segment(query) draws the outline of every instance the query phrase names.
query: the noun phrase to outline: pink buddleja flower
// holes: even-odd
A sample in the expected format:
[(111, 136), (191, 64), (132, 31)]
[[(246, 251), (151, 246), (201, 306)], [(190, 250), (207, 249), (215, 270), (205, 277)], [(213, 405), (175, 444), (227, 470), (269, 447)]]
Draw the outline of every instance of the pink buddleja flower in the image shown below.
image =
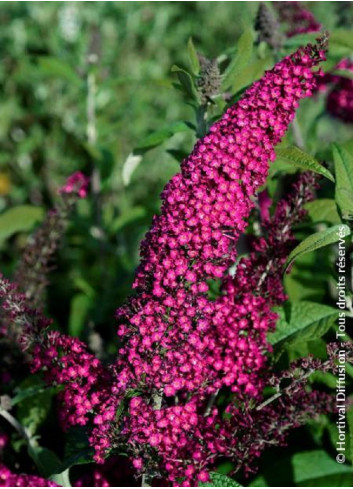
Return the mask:
[[(343, 75), (335, 75), (329, 72), (325, 74), (318, 86), (319, 92), (327, 92), (327, 110), (334, 116), (346, 122), (353, 122), (353, 80)], [(274, 2), (274, 5), (278, 12), (281, 21), (287, 23), (288, 28), (286, 33), (288, 37), (303, 33), (318, 32), (322, 27), (313, 14), (303, 6), (302, 2)], [(353, 72), (353, 61), (349, 59), (343, 59), (338, 64), (333, 71), (340, 70), (345, 70)]]
[[(146, 464), (153, 464), (153, 452), (170, 481), (176, 484), (178, 478), (184, 479), (185, 485), (204, 479), (209, 464), (207, 453), (221, 454), (226, 451), (227, 439), (220, 431), (217, 408), (208, 408), (208, 401), (223, 387), (229, 388), (240, 399), (248, 397), (259, 398), (261, 394), (260, 370), (264, 367), (267, 344), (264, 334), (274, 326), (276, 317), (265, 304), (266, 298), (254, 296), (249, 289), (233, 306), (208, 299), (209, 281), (222, 278), (237, 258), (236, 243), (246, 227), (246, 220), (254, 206), (254, 196), (266, 179), (269, 162), (275, 159), (274, 146), (279, 142), (293, 118), (300, 99), (311, 95), (317, 84), (312, 68), (324, 59), (324, 52), (310, 45), (283, 60), (250, 88), (236, 105), (228, 109), (224, 115), (196, 145), (191, 155), (182, 162), (180, 173), (174, 176), (163, 191), (161, 215), (155, 217), (141, 248), (141, 263), (137, 271), (134, 286), (136, 294), (128, 303), (117, 311), (119, 337), (123, 343), (115, 366), (116, 378), (116, 392), (135, 391), (140, 393), (130, 401), (129, 414), (121, 419), (122, 433), (135, 454), (134, 467), (143, 469)], [(91, 440), (102, 434), (103, 420), (99, 416)], [(231, 311), (234, 319), (231, 324), (226, 323)]]
[[(26, 296), (18, 291), (16, 285), (11, 283), (0, 274), (0, 293), (1, 307), (6, 314), (6, 318), (19, 326), (20, 334), (18, 341), (21, 348), (27, 355), (31, 355), (30, 366), (32, 372), (44, 371), (44, 378), (49, 385), (63, 384), (65, 387), (58, 395), (60, 403), (59, 417), (64, 429), (68, 428), (73, 425), (86, 425), (91, 418), (91, 414), (98, 404), (104, 411), (102, 418), (106, 421), (113, 419), (115, 412), (115, 407), (109, 407), (110, 398), (114, 398), (114, 392), (111, 387), (113, 381), (109, 370), (90, 352), (85, 344), (76, 338), (71, 337), (50, 329), (51, 321), (45, 318), (40, 311), (28, 306)], [(0, 330), (0, 336), (9, 337), (9, 331), (5, 328)]]
[(68, 177), (64, 186), (59, 189), (59, 193), (64, 194), (72, 194), (76, 195), (81, 198), (87, 197), (87, 192), (89, 180), (83, 173), (78, 171), (74, 173)]
[(97, 405), (104, 407), (103, 420), (108, 421), (112, 420), (115, 414), (114, 410), (109, 409), (104, 389), (105, 385), (110, 385), (111, 379), (108, 372), (94, 355), (88, 351), (87, 346), (78, 339), (53, 331), (44, 330), (39, 334), (32, 337), (34, 344), (32, 348), (32, 372), (44, 370), (44, 378), (49, 385), (56, 384), (65, 385), (65, 389), (58, 394), (60, 405), (59, 416), (64, 429), (74, 425), (86, 425), (89, 420), (89, 416)]
[(281, 2), (274, 2), (273, 4), (279, 15), (280, 21), (287, 24), (286, 36), (291, 37), (300, 34), (315, 32), (319, 32), (323, 26), (315, 19), (315, 17), (303, 4), (303, 2), (293, 1), (284, 2), (280, 1)]
[[(265, 368), (267, 352), (272, 351), (266, 337), (268, 332), (274, 329), (278, 316), (271, 309), (275, 306), (282, 304), (287, 298), (283, 286), (282, 276), (283, 266), (290, 252), (294, 248), (296, 241), (291, 229), (306, 216), (306, 212), (302, 205), (314, 199), (314, 191), (317, 186), (315, 174), (309, 173), (303, 173), (285, 198), (278, 202), (273, 215), (270, 215), (268, 207), (270, 202), (266, 203), (266, 212), (260, 211), (262, 233), (260, 237), (249, 237), (250, 254), (246, 257), (240, 259), (237, 265), (235, 276), (229, 275), (223, 279), (222, 289), (223, 295), (215, 301), (217, 308), (217, 312), (215, 324), (218, 329), (218, 340), (224, 344), (223, 358), (235, 358), (232, 363), (237, 364), (240, 373), (243, 365), (249, 366), (248, 383), (245, 387), (245, 393), (252, 395), (255, 391), (255, 385), (259, 394), (264, 386), (268, 373)], [(243, 387), (237, 390), (231, 389), (241, 395)], [(228, 355), (224, 357), (224, 350)]]
[(294, 116), (299, 100), (310, 95), (316, 86), (316, 77), (312, 72), (312, 67), (324, 58), (324, 53), (311, 45), (283, 60), (250, 88), (236, 105), (228, 109), (220, 121), (214, 124), (207, 135), (197, 143), (191, 155), (183, 161), (180, 173), (173, 177), (162, 193), (162, 214), (154, 218), (153, 224), (141, 246), (141, 261), (134, 284), (137, 294), (127, 305), (118, 310), (119, 336), (125, 340), (117, 365), (120, 372), (121, 388), (140, 386), (142, 380), (145, 387), (151, 388), (169, 397), (181, 392), (191, 392), (201, 396), (212, 393), (216, 388), (209, 378), (209, 363), (213, 363), (215, 346), (207, 334), (212, 330), (215, 304), (207, 298), (208, 280), (221, 278), (236, 259), (236, 242), (246, 227), (246, 219), (254, 205), (253, 196), (266, 179), (269, 161), (275, 159), (274, 147), (280, 140)]
[[(328, 75), (324, 77), (327, 83), (333, 83), (333, 85), (327, 96), (327, 110), (333, 115), (346, 122), (353, 123), (353, 80), (343, 75)], [(353, 61), (348, 59), (344, 59), (336, 66), (335, 70), (345, 70), (353, 73)]]
[(3, 487), (61, 487), (56, 483), (42, 478), (38, 476), (25, 474), (17, 474), (13, 473), (4, 465), (0, 463), (0, 486)]

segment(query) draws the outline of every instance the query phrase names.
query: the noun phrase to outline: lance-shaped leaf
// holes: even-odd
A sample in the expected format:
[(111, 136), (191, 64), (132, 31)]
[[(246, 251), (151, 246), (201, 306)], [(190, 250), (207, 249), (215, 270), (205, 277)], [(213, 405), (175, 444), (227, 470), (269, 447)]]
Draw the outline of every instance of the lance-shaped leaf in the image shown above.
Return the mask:
[(188, 52), (190, 64), (192, 71), (194, 75), (198, 75), (200, 70), (200, 64), (199, 60), (192, 38), (190, 37), (188, 41)]
[(275, 463), (268, 467), (263, 474), (258, 476), (249, 485), (249, 487), (290, 487), (294, 486), (317, 487), (350, 487), (352, 480), (352, 468), (347, 464), (340, 464), (327, 453), (323, 450), (315, 450), (298, 453), (281, 458)]
[(347, 29), (335, 29), (337, 30), (332, 30), (330, 33), (330, 46), (333, 45), (337, 45), (352, 50), (353, 48), (353, 39), (351, 31)]
[(308, 212), (308, 216), (313, 223), (326, 222), (330, 224), (337, 224), (341, 223), (341, 220), (337, 210), (337, 206), (334, 199), (328, 199), (317, 199), (311, 202), (305, 203), (304, 207)]
[(344, 145), (334, 144), (333, 147), (333, 151), (335, 170), (336, 183), (335, 194), (335, 199), (343, 217), (346, 219), (353, 219), (353, 155), (348, 151)]
[(129, 154), (123, 165), (122, 174), (123, 182), (125, 186), (129, 185), (132, 175), (142, 161), (143, 157), (142, 155), (148, 151), (160, 145), (177, 133), (186, 131), (190, 129), (190, 125), (186, 122), (182, 121), (178, 121), (157, 131), (152, 132), (137, 145), (133, 152)]
[(36, 224), (42, 220), (44, 215), (44, 210), (40, 207), (29, 205), (19, 205), (3, 212), (0, 216), (0, 243), (2, 242), (14, 234), (20, 232), (26, 232), (31, 230), (34, 226)]
[(320, 164), (315, 158), (298, 148), (294, 146), (283, 148), (277, 148), (276, 151), (277, 157), (288, 162), (305, 171), (309, 170), (322, 175), (334, 182), (335, 180), (331, 172)]
[(341, 76), (341, 77), (353, 80), (353, 72), (347, 69), (335, 69), (332, 74), (335, 75)]
[(198, 103), (199, 101), (199, 96), (192, 76), (184, 69), (176, 65), (172, 65), (171, 71), (176, 73), (178, 77), (180, 84), (184, 91), (190, 98)]
[(277, 311), (280, 316), (276, 326), (276, 330), (268, 335), (269, 342), (275, 347), (277, 351), (281, 351), (291, 345), (317, 339), (324, 335), (338, 317), (338, 310), (332, 307), (308, 301), (297, 301), (290, 304), (289, 311), (289, 318), (286, 317), (286, 311), (282, 308)]
[(308, 237), (301, 242), (290, 254), (285, 264), (284, 269), (285, 270), (289, 267), (291, 263), (300, 256), (305, 254), (316, 250), (343, 239), (350, 234), (350, 229), (347, 225), (339, 224), (313, 234)]
[(243, 487), (233, 479), (223, 474), (222, 474), (215, 472), (211, 472), (210, 475), (210, 479), (212, 479), (208, 482), (203, 483), (199, 483), (200, 488), (201, 487)]
[(234, 57), (227, 68), (224, 74), (222, 84), (222, 89), (224, 90), (228, 89), (234, 85), (239, 74), (249, 63), (252, 56), (253, 50), (253, 44), (254, 38), (252, 29), (248, 27), (240, 37), (237, 45), (237, 49), (236, 53)]
[(150, 134), (139, 143), (136, 147), (134, 151), (136, 153), (141, 153), (148, 150), (158, 146), (164, 142), (175, 134), (189, 130), (190, 126), (184, 121), (180, 121), (172, 124), (154, 132)]

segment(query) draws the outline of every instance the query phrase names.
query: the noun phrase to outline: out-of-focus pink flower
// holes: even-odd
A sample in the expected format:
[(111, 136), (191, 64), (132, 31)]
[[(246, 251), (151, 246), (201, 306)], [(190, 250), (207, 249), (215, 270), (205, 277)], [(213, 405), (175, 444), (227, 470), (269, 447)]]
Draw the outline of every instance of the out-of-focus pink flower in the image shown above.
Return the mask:
[(59, 194), (74, 194), (81, 198), (85, 198), (87, 195), (87, 191), (89, 182), (89, 178), (84, 175), (83, 173), (78, 171), (69, 176), (64, 186), (59, 189)]
[(291, 37), (300, 34), (315, 32), (319, 32), (321, 30), (322, 26), (316, 19), (312, 12), (303, 6), (303, 3), (298, 1), (281, 1), (272, 3), (278, 12), (281, 22), (285, 22), (287, 25), (287, 29), (286, 33), (287, 37)]
[[(346, 122), (353, 122), (353, 81), (351, 78), (340, 75), (328, 75), (325, 79), (327, 78), (327, 83), (334, 83), (328, 94), (327, 101), (327, 107), (329, 112), (336, 117)], [(353, 73), (353, 61), (348, 59), (344, 59), (336, 66), (335, 70), (345, 70)]]
[(4, 465), (0, 463), (0, 486), (3, 487), (61, 487), (56, 483), (42, 478), (38, 476), (25, 474), (16, 474), (12, 472)]

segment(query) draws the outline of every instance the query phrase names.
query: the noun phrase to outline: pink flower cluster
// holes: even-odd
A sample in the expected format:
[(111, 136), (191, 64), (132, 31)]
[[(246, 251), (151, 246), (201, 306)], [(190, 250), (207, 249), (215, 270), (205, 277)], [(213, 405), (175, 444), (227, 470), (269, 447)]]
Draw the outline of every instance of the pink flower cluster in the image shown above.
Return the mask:
[[(353, 80), (348, 77), (326, 73), (318, 87), (320, 91), (328, 91), (327, 100), (327, 110), (336, 117), (346, 122), (353, 122)], [(292, 1), (294, 2), (275, 2), (274, 4), (279, 14), (280, 20), (288, 24), (287, 36), (291, 37), (298, 34), (317, 32), (322, 28), (321, 24), (317, 21), (312, 13), (304, 7), (301, 2)], [(342, 59), (335, 68), (335, 70), (347, 70), (353, 72), (353, 61), (349, 59)]]
[[(246, 219), (254, 205), (252, 197), (265, 181), (270, 160), (275, 158), (274, 147), (280, 140), (294, 116), (300, 99), (311, 95), (316, 86), (316, 78), (311, 69), (325, 57), (317, 47), (309, 46), (283, 60), (250, 88), (236, 105), (227, 110), (223, 118), (212, 126), (208, 135), (198, 142), (190, 156), (182, 162), (181, 173), (172, 178), (162, 194), (162, 214), (156, 218), (141, 247), (141, 261), (134, 284), (137, 294), (117, 312), (119, 324), (118, 333), (123, 343), (115, 368), (119, 389), (137, 389), (141, 394), (130, 406), (129, 415), (124, 418), (124, 434), (137, 452), (146, 444), (146, 453), (154, 449), (162, 460), (169, 479), (175, 483), (177, 477), (183, 477), (188, 485), (201, 475), (208, 455), (207, 436), (212, 437), (212, 430), (218, 431), (212, 442), (222, 435), (216, 428), (217, 409), (207, 410), (207, 399), (224, 386), (241, 396), (259, 397), (262, 385), (259, 381), (259, 373), (264, 364), (267, 346), (265, 333), (274, 326), (275, 316), (265, 304), (267, 299), (253, 296), (251, 290), (242, 294), (230, 305), (225, 297), (213, 302), (208, 296), (209, 281), (222, 278), (236, 259), (236, 242), (246, 226)], [(200, 458), (195, 458), (190, 450), (197, 427), (201, 427), (198, 439)], [(143, 465), (138, 456), (134, 465)], [(195, 473), (188, 469), (189, 464), (195, 468)]]
[(72, 194), (76, 195), (81, 198), (85, 198), (87, 196), (87, 192), (89, 180), (82, 172), (76, 172), (67, 178), (65, 185), (60, 188), (59, 191), (60, 194)]
[(3, 487), (60, 487), (55, 482), (49, 481), (38, 476), (25, 474), (16, 474), (11, 472), (7, 467), (0, 463), (0, 486)]
[[(324, 78), (329, 82), (333, 83), (333, 87), (329, 92), (327, 99), (327, 108), (330, 113), (346, 122), (353, 123), (353, 80), (347, 77), (339, 75), (328, 75)], [(335, 68), (337, 70), (346, 70), (353, 73), (353, 61), (344, 58)]]
[(59, 413), (63, 427), (68, 428), (73, 425), (86, 425), (89, 419), (89, 413), (95, 410), (96, 406), (105, 405), (104, 421), (112, 421), (116, 412), (108, 409), (104, 395), (105, 382), (109, 384), (107, 371), (96, 357), (87, 351), (87, 346), (78, 339), (64, 335), (56, 331), (44, 331), (34, 339), (32, 367), (32, 371), (44, 370), (45, 379), (48, 384), (65, 384), (65, 389), (58, 394), (62, 406)]
[(302, 2), (294, 1), (281, 2), (274, 2), (273, 6), (277, 9), (281, 21), (288, 24), (288, 28), (286, 35), (290, 37), (300, 34), (315, 32), (321, 31), (322, 26), (315, 18), (315, 16), (309, 10), (304, 7)]
[[(163, 202), (161, 215), (154, 218), (153, 224), (142, 245), (141, 262), (134, 285), (138, 295), (116, 313), (120, 322), (118, 333), (126, 342), (120, 353), (120, 383), (122, 388), (140, 386), (141, 381), (145, 387), (156, 389), (168, 397), (184, 392), (192, 392), (202, 396), (218, 389), (210, 381), (210, 364), (214, 363), (217, 346), (212, 336), (216, 304), (207, 298), (208, 281), (220, 279), (236, 259), (236, 242), (246, 226), (246, 219), (254, 205), (252, 197), (265, 181), (269, 162), (275, 158), (274, 147), (280, 140), (294, 116), (299, 99), (310, 95), (317, 84), (311, 68), (325, 57), (322, 51), (309, 47), (283, 60), (251, 87), (236, 105), (227, 110), (222, 119), (211, 127), (210, 133), (197, 143), (192, 153), (182, 164), (182, 171), (169, 182), (162, 195)], [(219, 367), (217, 376), (222, 376), (223, 366)]]

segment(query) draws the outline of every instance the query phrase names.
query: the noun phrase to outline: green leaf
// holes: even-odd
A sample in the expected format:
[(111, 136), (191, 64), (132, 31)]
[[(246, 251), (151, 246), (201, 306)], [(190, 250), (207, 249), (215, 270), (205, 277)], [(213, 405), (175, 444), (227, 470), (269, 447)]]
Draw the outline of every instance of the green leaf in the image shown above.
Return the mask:
[(85, 448), (74, 454), (63, 461), (60, 465), (57, 470), (62, 471), (59, 473), (64, 473), (74, 466), (87, 464), (94, 463), (94, 448)]
[(172, 65), (171, 71), (176, 73), (178, 77), (180, 84), (184, 91), (191, 99), (196, 101), (199, 102), (199, 96), (193, 79), (191, 75), (187, 71), (180, 67), (176, 65)]
[(86, 431), (84, 427), (80, 427), (76, 426), (71, 428), (68, 432), (66, 436), (65, 450), (64, 459), (58, 470), (62, 472), (76, 465), (81, 465), (86, 464), (94, 462), (93, 461), (94, 450), (90, 447)]
[(280, 316), (276, 326), (276, 330), (268, 335), (269, 341), (279, 352), (291, 345), (298, 343), (317, 339), (324, 335), (327, 331), (338, 318), (338, 311), (334, 308), (324, 305), (308, 301), (299, 301), (290, 303), (289, 318), (285, 317), (287, 312), (283, 307), (277, 311)]
[(21, 386), (21, 385), (17, 388), (16, 389), (16, 395), (12, 398), (11, 403), (12, 406), (14, 406), (20, 402), (28, 398), (43, 392), (46, 388), (46, 384), (43, 382), (37, 379), (36, 383), (37, 384), (29, 387)]
[(68, 326), (70, 335), (77, 337), (80, 337), (84, 327), (88, 312), (90, 308), (92, 303), (92, 299), (84, 293), (78, 293), (72, 298), (70, 306), (69, 324)]
[(57, 474), (54, 474), (49, 477), (50, 480), (54, 482), (60, 486), (65, 487), (71, 487), (71, 485), (69, 477), (69, 469), (67, 469), (62, 472)]
[(43, 56), (38, 59), (38, 66), (41, 72), (46, 75), (53, 77), (61, 78), (64, 80), (77, 86), (82, 86), (82, 81), (78, 74), (72, 69), (70, 65), (57, 58), (47, 56)]
[(353, 38), (352, 33), (350, 30), (346, 29), (335, 29), (337, 30), (332, 30), (330, 33), (330, 47), (331, 49), (331, 45), (336, 45), (344, 47), (350, 49), (348, 50), (353, 50)]
[(115, 219), (111, 225), (111, 233), (117, 233), (126, 226), (146, 216), (146, 212), (147, 212), (145, 208), (141, 206), (137, 206), (135, 207), (131, 207), (125, 211), (125, 212)]
[(318, 36), (317, 32), (312, 32), (314, 33), (309, 33), (299, 34), (285, 39), (284, 45), (292, 50), (301, 46), (303, 46), (309, 43), (315, 43), (315, 41)]
[(61, 465), (61, 461), (54, 452), (46, 448), (36, 444), (32, 443), (28, 446), (28, 453), (35, 463), (40, 473), (43, 477), (48, 478), (53, 474), (57, 473), (58, 469)]
[(16, 233), (21, 232), (27, 232), (32, 230), (35, 225), (43, 219), (44, 213), (43, 208), (30, 205), (19, 205), (21, 206), (13, 207), (3, 212), (0, 216), (0, 243), (4, 241)]
[(137, 145), (133, 152), (129, 154), (123, 165), (122, 173), (123, 185), (128, 186), (131, 180), (132, 175), (142, 161), (142, 155), (146, 152), (160, 145), (177, 133), (186, 131), (190, 129), (189, 125), (185, 122), (179, 121), (154, 132), (150, 134)]
[(200, 70), (200, 65), (198, 56), (191, 37), (190, 37), (188, 41), (188, 52), (190, 64), (192, 71), (194, 75), (198, 75)]
[(317, 232), (311, 235), (302, 241), (290, 254), (284, 266), (284, 271), (299, 257), (305, 254), (313, 251), (343, 239), (350, 234), (350, 229), (347, 225), (342, 224), (333, 226), (322, 231)]
[(158, 146), (174, 135), (178, 133), (186, 131), (190, 129), (187, 123), (182, 121), (179, 121), (152, 133), (142, 140), (136, 147), (134, 151), (136, 153), (141, 152), (141, 150), (146, 151)]
[(212, 472), (211, 471), (210, 476), (211, 482), (199, 483), (199, 487), (244, 487), (231, 478), (225, 475), (216, 472)]
[(353, 219), (353, 155), (349, 152), (346, 149), (343, 145), (335, 144), (333, 146), (333, 154), (334, 160), (336, 181), (335, 198), (337, 204), (341, 211), (342, 215), (345, 219)]
[(270, 68), (273, 64), (273, 58), (271, 54), (262, 59), (255, 59), (238, 74), (235, 81), (232, 86), (232, 92), (238, 95), (238, 94), (242, 95), (244, 90), (252, 84), (256, 80), (262, 77), (266, 69)]
[(313, 223), (318, 223), (323, 222), (331, 224), (337, 224), (341, 223), (341, 219), (338, 213), (336, 203), (334, 199), (317, 199), (313, 201), (307, 203), (303, 206), (308, 212), (308, 216)]
[(236, 54), (225, 71), (223, 78), (222, 85), (222, 89), (226, 90), (234, 86), (240, 73), (246, 68), (250, 61), (252, 56), (253, 50), (253, 45), (254, 39), (253, 32), (252, 28), (247, 28), (240, 37), (237, 46)]
[(41, 446), (34, 443), (30, 443), (28, 447), (28, 452), (30, 456), (36, 465), (38, 470), (43, 477), (47, 479), (51, 480), (64, 487), (71, 487), (69, 476), (69, 472), (68, 468), (62, 469), (62, 462), (54, 452), (46, 448)]
[(353, 474), (350, 466), (346, 464), (339, 464), (323, 450), (314, 450), (294, 454), (290, 457), (285, 457), (270, 465), (263, 475), (258, 476), (249, 485), (249, 487), (276, 487), (280, 486), (287, 487), (295, 486), (318, 487), (338, 487), (351, 486)]
[(277, 148), (276, 153), (278, 157), (284, 160), (289, 162), (299, 168), (306, 171), (309, 170), (324, 176), (333, 182), (336, 181), (330, 171), (321, 165), (315, 158), (298, 148), (294, 146), (291, 146), (286, 148)]
[(33, 396), (27, 398), (19, 403), (17, 410), (17, 415), (18, 419), (23, 426), (33, 435), (37, 432), (39, 427), (46, 419), (50, 410), (52, 403), (52, 397), (53, 393), (49, 390), (43, 390), (43, 391)]

